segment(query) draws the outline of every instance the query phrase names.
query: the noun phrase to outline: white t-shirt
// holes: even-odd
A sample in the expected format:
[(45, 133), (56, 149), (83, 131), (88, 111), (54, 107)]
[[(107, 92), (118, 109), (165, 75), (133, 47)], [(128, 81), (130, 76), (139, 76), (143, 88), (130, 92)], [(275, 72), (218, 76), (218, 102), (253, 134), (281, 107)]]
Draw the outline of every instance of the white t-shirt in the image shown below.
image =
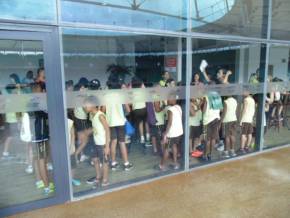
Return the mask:
[(71, 141), (71, 133), (73, 126), (73, 122), (74, 124), (73, 120), (69, 119), (67, 119), (68, 125), (69, 142), (69, 149), (70, 155), (74, 154), (75, 150), (75, 142)]
[[(165, 123), (165, 114), (164, 110), (159, 111), (161, 112), (156, 112), (155, 109), (154, 109), (156, 120), (157, 121), (155, 125), (157, 126), (164, 125)], [(163, 105), (162, 101), (161, 103), (160, 101), (160, 107), (164, 106)]]
[(173, 106), (169, 106), (168, 109), (172, 114), (172, 124), (167, 134), (167, 137), (170, 138), (178, 137), (182, 135), (183, 135), (182, 115), (182, 110), (180, 106), (179, 105), (175, 105)]
[(237, 117), (236, 113), (237, 107), (237, 103), (236, 99), (232, 98), (234, 97), (230, 97), (228, 98), (224, 101), (224, 102), (226, 106), (226, 113), (222, 122), (225, 123), (237, 121)]
[(137, 102), (132, 104), (132, 108), (133, 110), (142, 109), (146, 108), (146, 103), (144, 102)]
[(202, 112), (201, 110), (197, 110), (197, 108), (194, 104), (195, 115), (193, 116), (190, 115), (189, 120), (189, 124), (190, 126), (194, 126), (196, 127), (201, 125), (202, 117)]
[(87, 114), (82, 107), (77, 107), (79, 108), (75, 108), (74, 111), (74, 115), (77, 119), (86, 120), (87, 118)]
[(93, 133), (94, 141), (96, 145), (103, 146), (106, 144), (106, 132), (104, 127), (100, 120), (100, 116), (102, 115), (105, 116), (105, 114), (103, 112), (99, 111), (92, 117), (91, 121), (92, 123)]
[(215, 120), (216, 119), (220, 120), (220, 110), (218, 109), (211, 109), (209, 103), (208, 97), (206, 97), (207, 105), (206, 109), (203, 116), (203, 124), (206, 125)]
[(110, 127), (124, 126), (126, 121), (122, 104), (111, 104), (106, 106), (106, 118), (108, 123)]
[(253, 123), (253, 121), (255, 113), (255, 103), (254, 99), (250, 96), (246, 97), (244, 101), (246, 102), (247, 106), (245, 107), (245, 104), (243, 110), (244, 110), (244, 114), (242, 114), (241, 123)]

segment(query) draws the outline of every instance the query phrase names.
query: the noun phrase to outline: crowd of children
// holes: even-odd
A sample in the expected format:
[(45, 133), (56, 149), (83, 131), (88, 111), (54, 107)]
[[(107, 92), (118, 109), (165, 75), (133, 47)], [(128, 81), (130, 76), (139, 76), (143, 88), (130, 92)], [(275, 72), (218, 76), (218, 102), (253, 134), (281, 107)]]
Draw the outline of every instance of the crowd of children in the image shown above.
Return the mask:
[[(160, 161), (157, 165), (159, 170), (163, 171), (169, 168), (176, 170), (180, 168), (182, 163), (180, 159), (183, 149), (184, 132), (183, 111), (185, 106), (184, 102), (177, 100), (175, 95), (171, 95), (167, 101), (145, 102), (135, 102), (128, 104), (121, 104), (113, 103), (105, 105), (98, 105), (98, 99), (92, 95), (84, 99), (83, 105), (67, 110), (68, 142), (68, 150), (70, 154), (72, 182), (75, 187), (81, 185), (81, 181), (75, 178), (75, 169), (79, 163), (89, 159), (95, 168), (96, 175), (91, 178), (87, 178), (87, 183), (104, 187), (109, 185), (109, 170), (114, 171), (120, 169), (127, 171), (133, 170), (133, 163), (129, 161), (128, 145), (132, 140), (146, 147), (152, 147), (153, 154), (160, 157)], [(209, 92), (206, 96), (190, 99), (190, 111), (189, 122), (190, 134), (189, 155), (202, 161), (211, 161), (213, 149), (223, 140), (225, 144), (222, 155), (223, 158), (233, 157), (237, 155), (236, 151), (239, 145), (239, 153), (244, 154), (251, 150), (254, 119), (256, 108), (256, 103), (248, 91), (244, 93), (241, 112), (239, 112), (238, 98), (232, 96), (222, 97), (216, 92)], [(46, 194), (53, 192), (53, 183), (49, 182), (49, 174), (47, 170), (47, 163), (50, 157), (48, 148), (49, 140), (48, 115), (46, 111), (38, 111), (30, 113), (9, 113), (5, 114), (7, 136), (3, 152), (3, 157), (9, 156), (9, 146), (11, 142), (12, 132), (19, 131), (17, 125), (22, 122), (21, 127), (26, 134), (31, 136), (26, 139), (28, 154), (28, 173), (36, 172), (36, 186), (43, 189)], [(38, 69), (37, 78), (33, 79), (33, 73), (29, 72), (23, 82), (14, 74), (10, 76), (12, 83), (6, 87), (8, 93), (34, 93), (45, 92), (45, 80), (44, 69)], [(219, 69), (215, 78), (211, 78), (206, 71), (206, 66), (201, 66), (200, 73), (194, 73), (192, 85), (197, 86), (216, 83), (227, 84), (232, 71)], [(81, 77), (75, 85), (71, 79), (65, 83), (67, 92), (77, 91), (86, 93), (87, 90), (99, 90), (101, 86), (100, 81), (96, 79), (90, 80)], [(146, 84), (136, 76), (127, 84), (118, 78), (110, 77), (105, 87), (109, 89), (120, 89), (145, 88)], [(171, 78), (170, 73), (164, 72), (162, 80), (156, 85), (162, 87), (173, 87), (178, 84)], [(240, 126), (241, 138), (240, 143), (237, 143), (238, 126)], [(121, 152), (122, 164), (118, 163), (117, 150)], [(134, 133), (128, 133), (128, 127), (135, 129)]]

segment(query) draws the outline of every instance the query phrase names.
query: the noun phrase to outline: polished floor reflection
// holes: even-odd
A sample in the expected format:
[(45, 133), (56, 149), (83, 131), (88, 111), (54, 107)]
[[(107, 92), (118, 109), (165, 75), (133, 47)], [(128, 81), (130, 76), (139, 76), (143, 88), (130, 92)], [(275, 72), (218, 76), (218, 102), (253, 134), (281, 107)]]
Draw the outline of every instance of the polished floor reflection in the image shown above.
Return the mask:
[(133, 217), (167, 218), (172, 217), (253, 217), (271, 217), (288, 218), (290, 213), (289, 200), (290, 194), (290, 148), (283, 148), (278, 150), (231, 162), (222, 164), (208, 168), (196, 170), (188, 174), (183, 174), (143, 185), (126, 189), (109, 194), (82, 201), (54, 207), (53, 210), (49, 208), (15, 216), (14, 217), (97, 217), (124, 217), (128, 218)]

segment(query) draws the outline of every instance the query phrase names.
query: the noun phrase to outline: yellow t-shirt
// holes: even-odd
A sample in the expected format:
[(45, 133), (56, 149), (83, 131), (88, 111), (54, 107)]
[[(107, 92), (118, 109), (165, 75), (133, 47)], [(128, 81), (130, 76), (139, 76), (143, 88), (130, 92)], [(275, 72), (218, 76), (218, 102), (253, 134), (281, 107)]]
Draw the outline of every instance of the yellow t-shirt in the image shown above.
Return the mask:
[(220, 110), (218, 109), (211, 109), (209, 105), (209, 101), (207, 96), (206, 98), (207, 104), (206, 111), (204, 112), (203, 119), (203, 125), (207, 125), (208, 124), (216, 119), (219, 119), (220, 121)]
[(77, 119), (86, 120), (87, 118), (87, 114), (82, 107), (78, 107), (74, 109), (74, 115)]
[(243, 107), (244, 113), (243, 115), (242, 113), (241, 124), (244, 123), (253, 123), (253, 121), (255, 113), (255, 107), (256, 107), (254, 99), (250, 96), (246, 97), (244, 101), (245, 101), (247, 105), (244, 109)]
[(103, 112), (99, 111), (92, 117), (91, 121), (92, 123), (93, 133), (94, 141), (96, 145), (103, 146), (106, 144), (106, 132), (104, 127), (100, 120), (100, 116), (102, 115), (105, 116), (105, 114)]
[(134, 110), (146, 108), (146, 103), (144, 102), (136, 102), (138, 103), (133, 103), (132, 106), (133, 111)]
[[(155, 125), (157, 126), (164, 125), (165, 123), (165, 114), (164, 109), (159, 112), (156, 112), (154, 109), (155, 115), (156, 121), (157, 121)], [(161, 103), (160, 101), (160, 107), (164, 106), (163, 105), (162, 101)]]
[(124, 113), (122, 104), (111, 104), (106, 106), (106, 118), (108, 123), (110, 127), (124, 126), (126, 121), (126, 119)]
[(189, 125), (192, 126), (199, 126), (201, 125), (202, 117), (202, 112), (203, 111), (199, 110), (195, 112), (195, 116), (190, 116), (189, 119)]
[(236, 111), (237, 109), (237, 103), (236, 99), (232, 98), (234, 97), (231, 97), (227, 98), (224, 102), (226, 105), (226, 113), (222, 122), (225, 123), (237, 121)]
[(6, 122), (9, 123), (17, 123), (18, 121), (16, 113), (12, 112), (8, 112), (7, 114), (6, 112)]

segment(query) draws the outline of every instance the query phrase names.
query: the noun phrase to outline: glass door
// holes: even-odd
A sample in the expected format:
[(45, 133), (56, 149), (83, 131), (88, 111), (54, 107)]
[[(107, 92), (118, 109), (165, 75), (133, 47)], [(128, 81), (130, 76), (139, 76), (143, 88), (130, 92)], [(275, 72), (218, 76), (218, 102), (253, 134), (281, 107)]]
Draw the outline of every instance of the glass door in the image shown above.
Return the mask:
[[(61, 105), (62, 98), (61, 85), (61, 79), (60, 67), (55, 63), (58, 63), (57, 58), (54, 52), (57, 52), (57, 41), (53, 41), (55, 32), (44, 33), (38, 32), (0, 31), (0, 153), (0, 180), (1, 184), (0, 191), (0, 211), (2, 210), (8, 214), (60, 202), (69, 199), (69, 186), (64, 186), (67, 172), (65, 141), (65, 137), (59, 137), (59, 135), (65, 135), (65, 124), (61, 121), (65, 117)], [(54, 61), (54, 65), (50, 64)], [(62, 167), (57, 167), (61, 164)]]

